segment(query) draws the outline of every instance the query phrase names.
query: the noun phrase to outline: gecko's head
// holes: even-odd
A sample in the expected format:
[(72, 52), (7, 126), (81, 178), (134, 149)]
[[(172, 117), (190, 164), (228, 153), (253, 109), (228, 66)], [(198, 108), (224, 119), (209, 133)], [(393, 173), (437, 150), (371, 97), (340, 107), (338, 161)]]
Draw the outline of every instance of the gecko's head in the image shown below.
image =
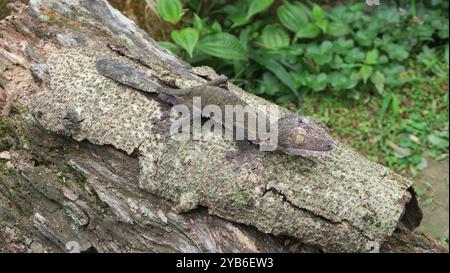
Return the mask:
[(331, 138), (319, 124), (305, 117), (294, 115), (288, 115), (279, 119), (278, 124), (278, 146), (280, 150), (288, 154), (304, 156), (308, 157), (311, 156), (319, 156), (332, 150), (336, 145), (335, 141)]

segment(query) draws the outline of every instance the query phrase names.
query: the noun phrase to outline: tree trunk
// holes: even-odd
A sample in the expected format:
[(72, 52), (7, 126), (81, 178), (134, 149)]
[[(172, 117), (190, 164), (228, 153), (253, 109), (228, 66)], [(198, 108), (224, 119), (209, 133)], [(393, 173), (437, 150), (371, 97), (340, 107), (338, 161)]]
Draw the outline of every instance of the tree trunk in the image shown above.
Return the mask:
[[(160, 80), (161, 84), (179, 87), (191, 86), (218, 76), (212, 69), (205, 67), (194, 68), (160, 47), (133, 23), (102, 0), (33, 0), (28, 6), (13, 4), (14, 13), (0, 22), (0, 101), (4, 113), (1, 119), (0, 144), (0, 250), (22, 252), (96, 251), (105, 252), (272, 252), (369, 251), (380, 246), (382, 251), (407, 252), (428, 252), (447, 251), (444, 246), (422, 234), (412, 231), (420, 223), (421, 211), (411, 188), (411, 182), (384, 167), (369, 161), (340, 144), (329, 156), (313, 160), (273, 153), (260, 153), (231, 141), (178, 141), (166, 136), (176, 116), (169, 107), (157, 98), (120, 85), (99, 75), (95, 69), (95, 60), (104, 57), (119, 59)], [(228, 88), (256, 108), (267, 111), (273, 119), (277, 118), (275, 109), (283, 115), (287, 112), (228, 83)]]

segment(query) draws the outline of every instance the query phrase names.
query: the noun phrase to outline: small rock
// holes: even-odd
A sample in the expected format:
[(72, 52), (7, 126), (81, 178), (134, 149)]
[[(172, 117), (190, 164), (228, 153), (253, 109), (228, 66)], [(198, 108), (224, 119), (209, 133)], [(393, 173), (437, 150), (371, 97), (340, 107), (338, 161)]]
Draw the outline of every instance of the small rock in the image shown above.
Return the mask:
[(0, 159), (11, 160), (11, 155), (9, 151), (4, 151), (0, 152)]
[(33, 241), (30, 246), (31, 251), (34, 253), (43, 253), (44, 251), (44, 249), (41, 243), (34, 241)]

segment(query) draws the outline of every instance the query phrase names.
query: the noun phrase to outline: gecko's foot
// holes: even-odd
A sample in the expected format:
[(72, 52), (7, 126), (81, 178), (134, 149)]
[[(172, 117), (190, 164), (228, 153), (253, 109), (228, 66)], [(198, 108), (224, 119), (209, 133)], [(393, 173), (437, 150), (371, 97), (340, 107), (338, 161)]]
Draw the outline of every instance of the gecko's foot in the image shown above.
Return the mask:
[(208, 86), (217, 86), (221, 85), (221, 84), (226, 82), (228, 79), (228, 77), (224, 75), (221, 75), (217, 78), (212, 80), (207, 83)]

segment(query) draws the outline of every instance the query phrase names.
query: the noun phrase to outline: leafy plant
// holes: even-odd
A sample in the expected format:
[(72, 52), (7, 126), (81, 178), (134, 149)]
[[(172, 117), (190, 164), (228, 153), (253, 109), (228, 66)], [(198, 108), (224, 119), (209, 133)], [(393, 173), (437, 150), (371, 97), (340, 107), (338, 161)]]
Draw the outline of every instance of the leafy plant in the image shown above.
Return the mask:
[[(273, 0), (238, 0), (231, 3), (221, 0), (203, 1), (191, 0), (186, 2), (186, 19), (179, 30), (174, 30), (171, 36), (175, 44), (166, 41), (161, 44), (172, 51), (180, 53), (179, 47), (184, 51), (189, 62), (195, 65), (210, 65), (221, 73), (227, 74), (246, 89), (282, 104), (294, 103), (297, 107), (301, 106), (302, 98), (316, 92), (327, 92), (335, 96), (356, 99), (372, 94), (380, 94), (387, 101), (397, 88), (406, 84), (412, 80), (408, 75), (406, 65), (411, 58), (415, 58), (435, 72), (437, 60), (448, 59), (448, 2), (434, 0), (429, 3), (417, 3), (413, 6), (404, 6), (400, 9), (394, 4), (385, 4), (376, 9), (369, 9), (365, 3), (352, 3), (325, 9), (316, 4), (310, 6), (294, 1), (285, 1), (273, 10)], [(163, 19), (171, 23), (178, 23), (184, 13), (178, 0), (160, 0), (157, 5), (159, 13)], [(274, 12), (276, 16), (269, 16), (270, 12)]]
[(159, 15), (166, 21), (172, 24), (175, 24), (179, 22), (184, 13), (182, 10), (182, 5), (180, 1), (181, 0), (158, 0), (156, 7), (157, 10)]

